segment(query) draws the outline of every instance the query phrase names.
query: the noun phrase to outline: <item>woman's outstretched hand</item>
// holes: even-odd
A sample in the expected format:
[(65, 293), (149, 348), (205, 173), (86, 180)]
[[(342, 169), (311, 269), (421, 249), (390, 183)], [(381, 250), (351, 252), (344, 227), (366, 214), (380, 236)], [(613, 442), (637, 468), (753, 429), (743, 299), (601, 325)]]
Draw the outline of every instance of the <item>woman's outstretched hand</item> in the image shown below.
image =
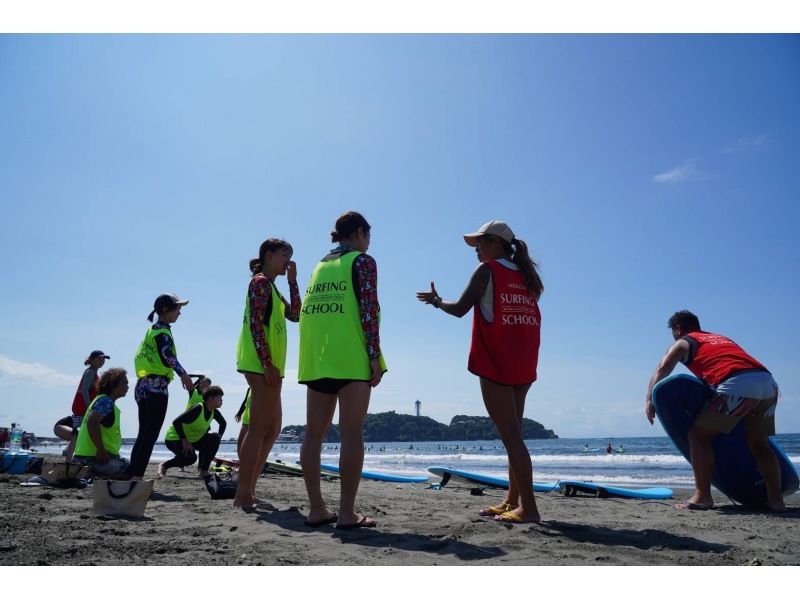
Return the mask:
[(441, 298), (435, 288), (434, 282), (431, 282), (431, 292), (417, 292), (416, 295), (419, 301), (429, 304), (439, 303), (441, 302)]

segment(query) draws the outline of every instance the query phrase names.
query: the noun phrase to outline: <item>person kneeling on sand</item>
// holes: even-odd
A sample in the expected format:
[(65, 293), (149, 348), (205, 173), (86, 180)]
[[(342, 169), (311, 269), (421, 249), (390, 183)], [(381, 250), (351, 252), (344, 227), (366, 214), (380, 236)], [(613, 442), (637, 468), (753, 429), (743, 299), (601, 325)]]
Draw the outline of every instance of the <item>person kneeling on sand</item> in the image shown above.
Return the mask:
[[(207, 475), (210, 465), (216, 454), (227, 424), (219, 410), (223, 401), (223, 390), (218, 386), (210, 386), (203, 395), (203, 403), (195, 405), (187, 410), (173, 421), (166, 434), (165, 441), (166, 447), (175, 454), (175, 457), (159, 465), (158, 470), (158, 478), (163, 479), (166, 475), (167, 470), (172, 467), (182, 467), (195, 463), (198, 459), (197, 451), (199, 455), (198, 469), (200, 478)], [(211, 420), (216, 420), (219, 426), (217, 434), (210, 432)]]
[(78, 433), (74, 456), (74, 463), (89, 466), (93, 475), (97, 477), (117, 477), (127, 468), (128, 462), (119, 455), (122, 442), (122, 437), (120, 428), (121, 412), (115, 401), (127, 394), (129, 386), (126, 371), (121, 368), (112, 368), (103, 373), (97, 385), (97, 395), (90, 404)]
[(780, 469), (778, 461), (768, 442), (769, 437), (775, 434), (775, 412), (778, 396), (778, 386), (768, 370), (729, 338), (702, 330), (696, 315), (688, 311), (679, 311), (669, 318), (668, 324), (675, 342), (669, 349), (652, 375), (646, 398), (646, 416), (650, 423), (654, 424), (655, 408), (652, 402), (652, 391), (656, 383), (669, 375), (680, 361), (696, 376), (711, 386), (715, 391), (696, 418), (689, 432), (691, 462), (695, 478), (695, 492), (687, 502), (676, 507), (693, 510), (706, 510), (714, 506), (710, 489), (714, 463), (713, 440), (719, 433), (729, 433), (743, 419), (747, 442), (766, 485), (769, 507), (776, 512), (786, 509), (780, 490)]

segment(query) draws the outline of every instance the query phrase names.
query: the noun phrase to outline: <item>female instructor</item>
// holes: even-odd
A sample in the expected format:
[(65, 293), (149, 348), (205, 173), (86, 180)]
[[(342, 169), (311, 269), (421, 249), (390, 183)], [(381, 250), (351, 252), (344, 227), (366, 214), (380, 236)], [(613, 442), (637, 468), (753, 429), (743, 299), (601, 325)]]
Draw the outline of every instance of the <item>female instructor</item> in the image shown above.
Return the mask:
[(534, 263), (529, 256), (526, 243), (515, 237), (510, 227), (504, 222), (495, 220), (484, 224), (477, 232), (463, 235), (467, 245), (475, 247), (480, 263), (458, 302), (444, 302), (431, 282), (431, 292), (417, 292), (418, 299), (456, 317), (461, 317), (474, 307), (472, 338), (468, 366), (469, 371), (478, 376), (485, 406), (497, 428), (508, 454), (510, 487), (504, 503), (481, 510), (483, 516), (495, 515), (495, 520), (513, 523), (533, 523), (541, 520), (533, 495), (531, 459), (523, 438), (522, 423), (526, 394), (536, 379), (540, 337), (540, 313), (537, 302), (543, 291), (543, 285)]
[[(337, 219), (331, 239), (339, 245), (320, 261), (313, 272), (307, 288), (300, 317), (299, 383), (307, 385), (307, 426), (301, 450), (301, 462), (311, 508), (305, 524), (313, 527), (337, 521), (337, 528), (375, 527), (376, 521), (355, 511), (355, 502), (364, 457), (363, 426), (372, 388), (378, 385), (387, 368), (380, 349), (379, 332), (379, 306), (377, 292), (377, 266), (375, 260), (365, 253), (370, 246), (370, 226), (364, 217), (356, 212), (346, 212)], [(339, 400), (339, 425), (341, 436), (340, 468), (341, 478), (340, 510), (337, 517), (327, 509), (320, 490), (320, 465), (322, 444)]]

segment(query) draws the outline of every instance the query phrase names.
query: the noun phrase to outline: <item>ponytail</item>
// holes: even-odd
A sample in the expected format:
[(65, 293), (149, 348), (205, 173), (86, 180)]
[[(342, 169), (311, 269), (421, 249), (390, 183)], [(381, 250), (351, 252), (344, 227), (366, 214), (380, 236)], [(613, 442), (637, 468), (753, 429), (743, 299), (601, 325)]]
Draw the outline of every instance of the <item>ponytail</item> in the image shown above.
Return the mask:
[(538, 301), (544, 289), (542, 281), (537, 270), (538, 266), (529, 256), (528, 248), (526, 243), (520, 239), (515, 238), (510, 242), (514, 249), (512, 260), (520, 269), (523, 275), (526, 286), (533, 296)]

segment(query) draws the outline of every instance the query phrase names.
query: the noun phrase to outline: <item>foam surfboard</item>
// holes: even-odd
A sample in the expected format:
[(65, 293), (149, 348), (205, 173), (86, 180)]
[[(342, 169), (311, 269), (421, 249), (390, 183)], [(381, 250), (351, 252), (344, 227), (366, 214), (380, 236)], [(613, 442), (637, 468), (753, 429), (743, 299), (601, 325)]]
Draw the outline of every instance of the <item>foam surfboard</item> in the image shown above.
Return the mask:
[(285, 463), (279, 460), (274, 461), (267, 461), (265, 465), (264, 470), (269, 473), (275, 473), (302, 477), (303, 473), (302, 468), (296, 465)]
[(673, 493), (671, 489), (662, 487), (644, 488), (633, 488), (617, 487), (580, 481), (574, 481), (568, 480), (557, 483), (566, 496), (575, 496), (579, 493), (586, 493), (603, 498), (610, 497), (665, 500), (673, 497)]
[[(409, 483), (427, 483), (430, 479), (426, 476), (407, 476), (380, 472), (366, 471), (362, 470), (361, 477), (365, 479), (390, 482)], [(321, 469), (324, 471), (340, 473), (339, 467), (334, 465), (321, 464)]]
[[(720, 434), (712, 441), (715, 458), (715, 466), (712, 476), (712, 484), (732, 500), (748, 507), (762, 507), (766, 505), (767, 495), (763, 480), (755, 464), (755, 460), (746, 443), (743, 422), (741, 422), (728, 434)], [(670, 438), (686, 459), (690, 461), (688, 432), (712, 391), (710, 387), (695, 377), (685, 374), (678, 374), (660, 381), (653, 389), (652, 398), (658, 418)], [(784, 452), (774, 440), (770, 438), (769, 443), (778, 460), (781, 474), (781, 491), (784, 497), (796, 492), (800, 486), (800, 479), (795, 468)]]
[[(486, 486), (499, 488), (508, 489), (510, 481), (506, 478), (490, 476), (478, 473), (459, 470), (448, 467), (435, 466), (427, 468), (429, 472), (442, 477), (441, 486), (445, 486), (452, 479), (459, 479), (463, 481), (482, 484)], [(533, 489), (537, 492), (549, 492), (559, 487), (558, 484), (549, 484), (533, 483)]]

